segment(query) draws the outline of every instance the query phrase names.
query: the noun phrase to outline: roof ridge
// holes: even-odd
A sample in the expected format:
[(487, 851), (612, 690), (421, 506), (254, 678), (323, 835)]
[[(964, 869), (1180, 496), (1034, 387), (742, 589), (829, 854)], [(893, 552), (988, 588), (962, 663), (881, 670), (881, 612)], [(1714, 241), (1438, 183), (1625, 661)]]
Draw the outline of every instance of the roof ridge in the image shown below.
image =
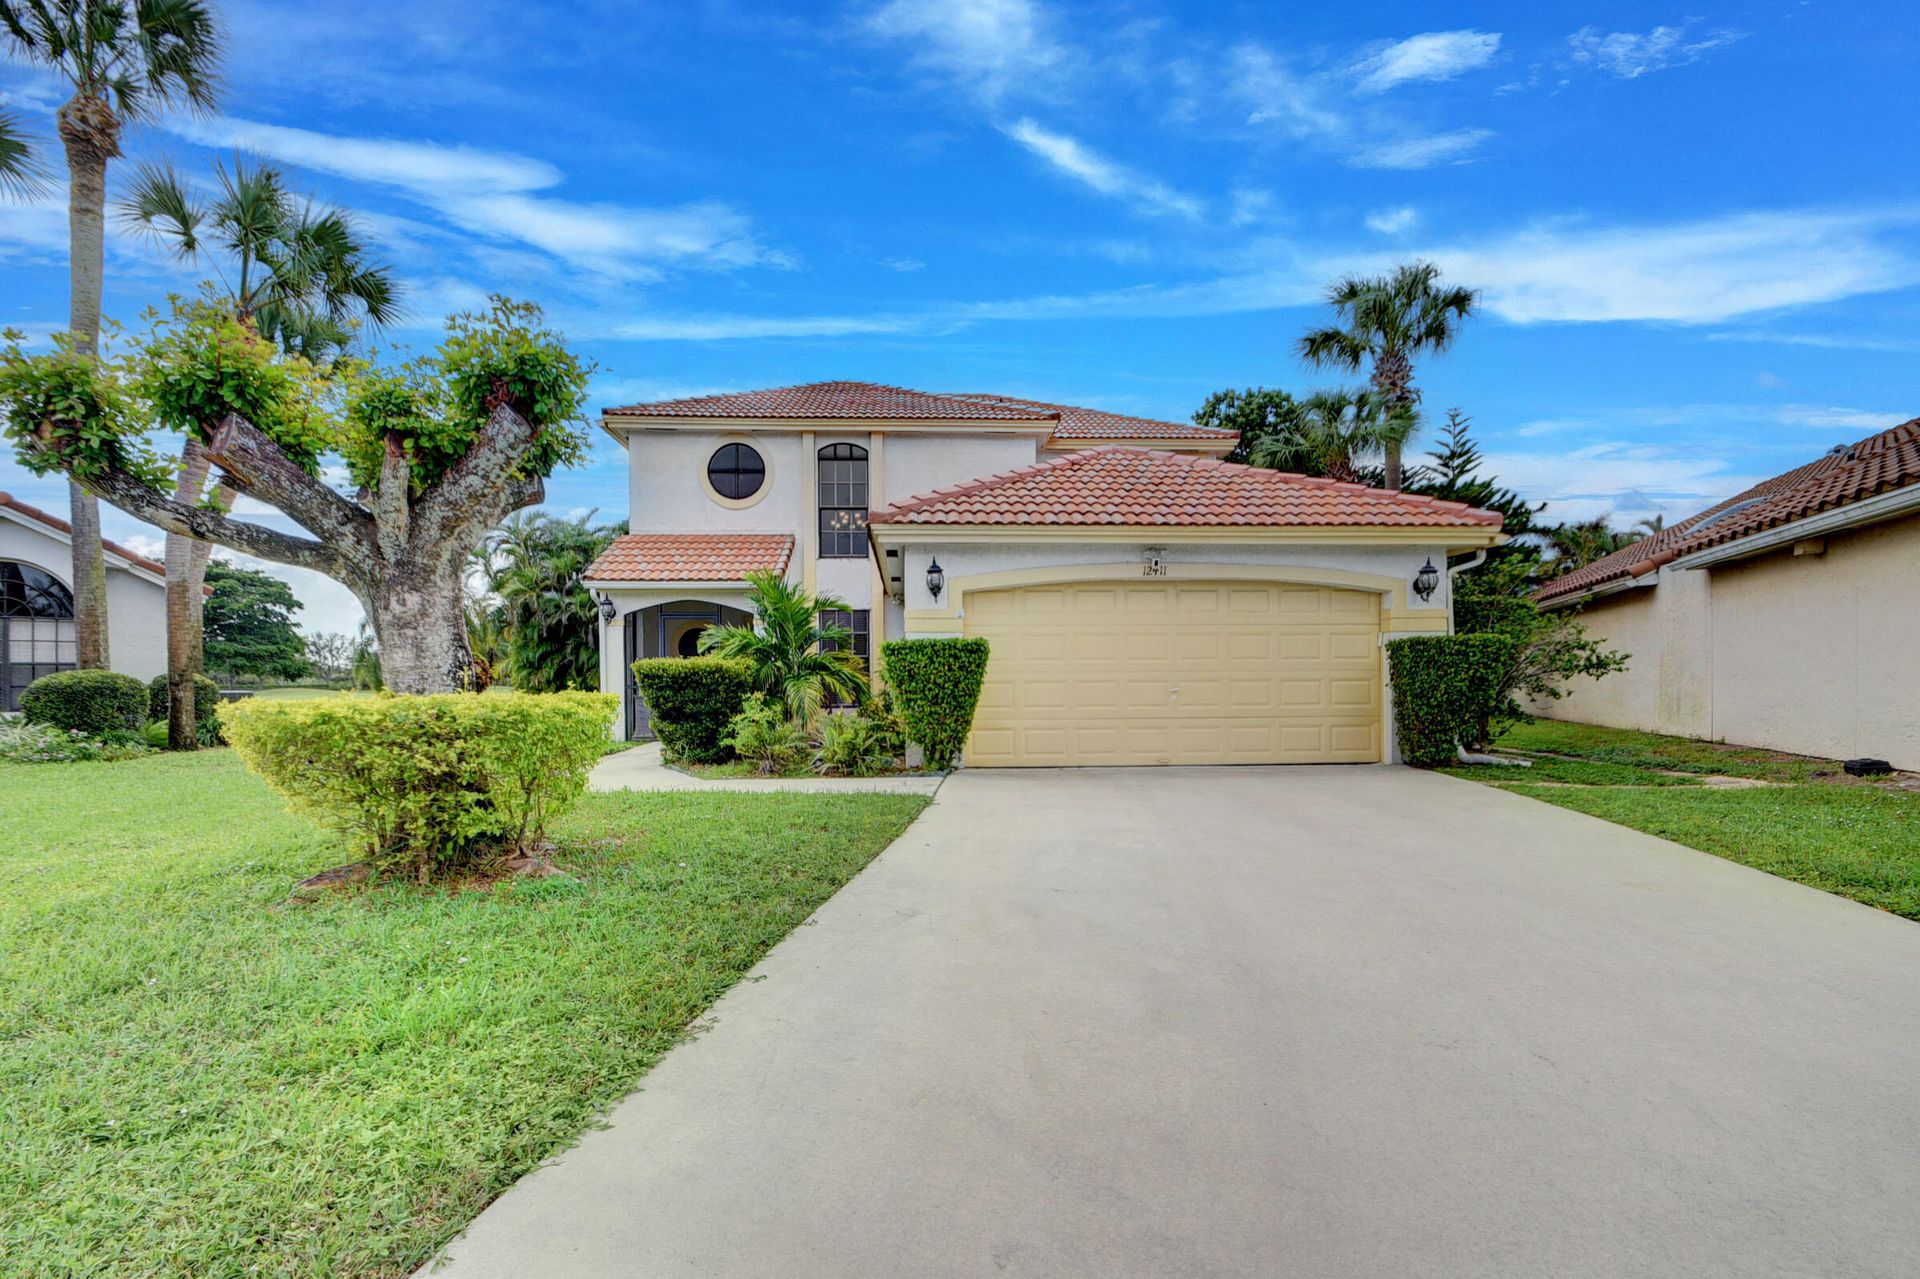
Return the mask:
[[(0, 489), (0, 507), (8, 507), (72, 537), (72, 528), (70, 522), (14, 497), (11, 493)], [(101, 538), (102, 546), (123, 560), (161, 576), (165, 577), (165, 568), (163, 564), (109, 539)]]

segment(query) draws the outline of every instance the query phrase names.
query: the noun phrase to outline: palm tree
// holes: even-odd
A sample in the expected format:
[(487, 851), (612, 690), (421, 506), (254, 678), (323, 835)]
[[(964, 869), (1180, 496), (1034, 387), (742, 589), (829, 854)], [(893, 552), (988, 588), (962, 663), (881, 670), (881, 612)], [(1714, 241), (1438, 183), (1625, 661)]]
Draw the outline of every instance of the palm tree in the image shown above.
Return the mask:
[[(1313, 365), (1357, 371), (1371, 361), (1371, 387), (1383, 400), (1388, 416), (1408, 421), (1421, 396), (1413, 380), (1413, 356), (1447, 350), (1476, 304), (1478, 294), (1467, 288), (1440, 285), (1438, 268), (1430, 263), (1418, 262), (1400, 266), (1389, 276), (1344, 278), (1331, 287), (1327, 295), (1342, 323), (1309, 331), (1298, 342), (1299, 356)], [(1398, 489), (1402, 482), (1401, 440), (1389, 442), (1385, 449), (1385, 487)]]
[(791, 720), (803, 726), (815, 717), (828, 693), (847, 701), (859, 701), (868, 690), (864, 663), (852, 650), (852, 632), (846, 627), (821, 623), (820, 616), (824, 611), (847, 611), (851, 606), (832, 596), (810, 597), (803, 588), (770, 571), (758, 570), (747, 574), (757, 626), (714, 625), (701, 634), (700, 652), (752, 663), (756, 688), (782, 701)]
[[(69, 173), (70, 289), (69, 330), (78, 355), (97, 357), (102, 299), (107, 165), (120, 154), (120, 128), (177, 102), (202, 111), (212, 108), (220, 39), (213, 15), (205, 0), (0, 0), (0, 26), (15, 57), (51, 67), (74, 91), (55, 115)], [(108, 667), (106, 586), (98, 499), (70, 479), (76, 664), (83, 669)]]
[(34, 153), (23, 128), (11, 113), (0, 110), (0, 195), (22, 198), (38, 193), (42, 185), (44, 170)]
[(1388, 418), (1383, 400), (1369, 390), (1320, 391), (1294, 403), (1273, 429), (1255, 439), (1248, 449), (1248, 464), (1350, 482), (1365, 482), (1363, 464), (1383, 455), (1388, 448), (1404, 441), (1411, 430), (1411, 418)]
[(1664, 531), (1664, 514), (1656, 514), (1638, 521), (1631, 532), (1635, 539), (1645, 536), (1655, 536)]
[[(140, 166), (130, 193), (117, 204), (124, 225), (155, 238), (186, 260), (207, 257), (236, 317), (288, 352), (323, 364), (350, 345), (358, 319), (380, 326), (398, 317), (397, 290), (388, 267), (367, 264), (366, 249), (348, 215), (292, 196), (279, 170), (236, 160), (232, 170), (218, 166), (218, 191), (210, 198), (200, 197), (183, 184), (170, 166)], [(174, 749), (191, 749), (191, 693), (203, 601), (199, 587), (211, 546), (170, 532), (164, 540), (169, 585), (168, 620), (170, 688), (176, 690), (168, 740)], [(183, 443), (175, 491), (196, 502), (204, 489), (210, 464), (204, 447), (189, 435)], [(217, 497), (222, 506), (232, 505), (232, 492), (222, 489)]]
[(591, 514), (573, 520), (536, 513), (519, 513), (492, 534), (480, 552), (481, 570), (488, 580), (488, 593), (498, 598), (505, 670), (517, 690), (533, 692), (598, 688), (598, 654), (594, 641), (598, 625), (597, 606), (583, 579), (586, 571), (612, 541), (626, 530), (624, 524), (594, 526)]
[(1602, 515), (1583, 521), (1555, 525), (1541, 531), (1547, 546), (1555, 555), (1542, 566), (1545, 577), (1558, 577), (1613, 553), (1638, 540), (1639, 535), (1615, 530), (1610, 526), (1607, 516)]

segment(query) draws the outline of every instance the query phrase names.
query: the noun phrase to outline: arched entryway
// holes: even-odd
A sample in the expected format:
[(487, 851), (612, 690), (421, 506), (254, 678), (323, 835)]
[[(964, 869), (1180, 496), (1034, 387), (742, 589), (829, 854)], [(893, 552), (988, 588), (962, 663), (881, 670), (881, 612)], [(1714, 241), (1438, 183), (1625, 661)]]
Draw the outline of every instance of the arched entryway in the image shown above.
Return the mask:
[(20, 694), (37, 678), (76, 667), (73, 598), (66, 585), (34, 565), (13, 561), (0, 561), (0, 711), (18, 711)]
[(632, 663), (643, 658), (665, 657), (686, 658), (697, 655), (700, 638), (708, 628), (718, 624), (751, 625), (753, 615), (739, 608), (698, 600), (675, 600), (628, 612), (623, 619), (625, 650), (625, 724), (627, 740), (652, 739), (649, 715), (643, 699), (639, 695), (632, 672)]

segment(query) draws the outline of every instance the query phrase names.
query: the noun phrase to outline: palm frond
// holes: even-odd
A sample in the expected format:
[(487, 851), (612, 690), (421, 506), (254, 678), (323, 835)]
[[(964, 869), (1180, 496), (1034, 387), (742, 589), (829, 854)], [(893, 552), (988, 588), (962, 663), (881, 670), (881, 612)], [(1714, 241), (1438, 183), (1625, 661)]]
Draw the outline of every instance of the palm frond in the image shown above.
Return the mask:
[(115, 204), (119, 220), (130, 230), (147, 235), (168, 245), (181, 257), (191, 258), (200, 251), (198, 232), (207, 215), (205, 208), (193, 198), (170, 164), (138, 164), (129, 191)]
[(26, 131), (11, 113), (0, 111), (0, 194), (19, 199), (27, 199), (42, 193), (47, 187), (48, 172), (30, 143)]

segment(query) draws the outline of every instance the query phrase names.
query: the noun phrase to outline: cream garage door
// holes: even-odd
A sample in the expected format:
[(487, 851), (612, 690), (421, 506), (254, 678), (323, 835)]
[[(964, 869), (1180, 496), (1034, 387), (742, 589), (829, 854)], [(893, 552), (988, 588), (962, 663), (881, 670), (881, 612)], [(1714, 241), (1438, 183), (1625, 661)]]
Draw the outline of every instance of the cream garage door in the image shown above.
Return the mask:
[(1061, 584), (967, 594), (964, 601), (966, 634), (988, 638), (993, 648), (966, 760), (975, 766), (996, 766), (1378, 762), (1383, 756), (1378, 596), (1365, 592), (1257, 582), (1142, 582)]

